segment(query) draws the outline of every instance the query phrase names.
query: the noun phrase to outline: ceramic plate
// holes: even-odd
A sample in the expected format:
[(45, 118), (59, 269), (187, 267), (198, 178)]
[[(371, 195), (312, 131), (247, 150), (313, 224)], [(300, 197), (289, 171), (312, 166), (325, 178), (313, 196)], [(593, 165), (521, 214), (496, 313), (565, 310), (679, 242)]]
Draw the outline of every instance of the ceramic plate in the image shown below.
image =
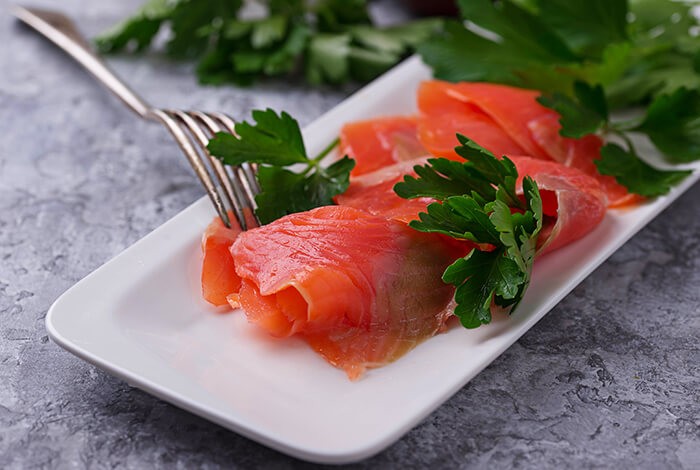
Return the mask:
[[(200, 241), (203, 230), (215, 215), (207, 199), (200, 200), (69, 289), (52, 306), (45, 320), (51, 339), (70, 352), (156, 396), (275, 449), (302, 459), (324, 463), (346, 463), (366, 458), (389, 446), (455, 393), (529, 329), (602, 262), (698, 179), (698, 171), (667, 196), (627, 211), (610, 211), (597, 229), (583, 239), (536, 261), (531, 287), (514, 317), (497, 316), (492, 324), (472, 331), (456, 327), (423, 343), (394, 364), (368, 372), (361, 380), (351, 383), (343, 372), (330, 366), (300, 340), (274, 340), (247, 323), (240, 311), (228, 315), (209, 306), (199, 296)], [(429, 71), (414, 57), (375, 81), (306, 128), (304, 133), (311, 155), (336, 137), (343, 123), (382, 115), (415, 112), (414, 96), (420, 80), (429, 78)]]

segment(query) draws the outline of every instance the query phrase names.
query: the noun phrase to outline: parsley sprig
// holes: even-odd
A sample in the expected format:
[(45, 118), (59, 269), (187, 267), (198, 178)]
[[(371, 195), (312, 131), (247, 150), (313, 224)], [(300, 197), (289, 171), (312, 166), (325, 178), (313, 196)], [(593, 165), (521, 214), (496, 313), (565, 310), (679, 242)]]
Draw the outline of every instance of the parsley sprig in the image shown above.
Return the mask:
[(438, 158), (428, 160), (427, 165), (414, 167), (417, 177), (407, 176), (393, 188), (399, 196), (405, 198), (431, 197), (440, 201), (429, 205), (426, 212), (419, 214), (419, 220), (410, 222), (410, 227), (423, 232), (440, 233), (458, 239), (468, 240), (483, 246), (490, 246), (488, 250), (473, 249), (468, 255), (455, 261), (444, 272), (443, 281), (456, 286), (455, 297), (456, 303), (455, 314), (465, 328), (475, 328), (491, 321), (491, 303), (514, 311), (528, 286), (535, 254), (537, 237), (542, 227), (542, 201), (536, 184), (529, 176), (523, 179), (523, 201), (516, 192), (517, 168), (506, 156), (501, 160), (466, 137), (458, 134), (459, 146), (454, 150), (468, 161), (459, 162)]
[(169, 30), (170, 35), (165, 45), (166, 54), (175, 59), (198, 59), (197, 74), (202, 83), (219, 84), (230, 82), (241, 85), (247, 85), (262, 77), (289, 76), (301, 70), (311, 84), (331, 83), (336, 84), (351, 80), (368, 81), (387, 70), (411, 53), (435, 31), (441, 29), (442, 19), (419, 20), (401, 25), (383, 28), (372, 25), (365, 0), (261, 0), (255, 3), (264, 11), (262, 15), (247, 18), (243, 0), (148, 0), (139, 11), (98, 38), (96, 42), (100, 51), (106, 53), (125, 51), (139, 52), (149, 47), (160, 31)]
[(643, 118), (627, 120), (613, 120), (608, 111), (608, 104), (601, 84), (593, 87), (583, 82), (574, 82), (574, 98), (563, 94), (544, 95), (537, 99), (540, 103), (557, 111), (560, 115), (561, 135), (576, 138), (589, 134), (597, 133), (606, 137), (615, 136), (625, 147), (611, 142), (602, 147), (600, 158), (594, 161), (600, 174), (613, 176), (631, 192), (647, 197), (661, 196), (669, 192), (671, 188), (685, 179), (692, 172), (687, 170), (665, 170), (656, 168), (640, 158), (630, 137), (630, 133), (645, 133), (671, 163), (683, 163), (700, 158), (700, 96), (697, 91), (692, 91), (681, 88), (672, 95), (661, 95), (652, 102)]
[(246, 162), (260, 164), (257, 170), (257, 178), (261, 191), (256, 197), (257, 208), (255, 212), (262, 224), (266, 224), (287, 214), (305, 211), (316, 207), (333, 204), (333, 196), (344, 192), (349, 184), (349, 175), (355, 164), (354, 160), (346, 156), (328, 166), (323, 166), (322, 161), (337, 144), (337, 139), (317, 156), (313, 158), (308, 157), (298, 122), (285, 112), (278, 114), (272, 109), (252, 111), (254, 123), (240, 122), (235, 125), (235, 136), (227, 133), (219, 133), (208, 143), (209, 152), (228, 165), (239, 165)]
[[(423, 60), (432, 67), (436, 77), (452, 81), (488, 81), (541, 90), (540, 102), (561, 114), (562, 136), (577, 138), (594, 132), (606, 137), (614, 136), (625, 145), (607, 144), (596, 162), (600, 173), (613, 176), (631, 192), (645, 196), (658, 196), (666, 193), (688, 175), (689, 171), (658, 169), (640, 158), (629, 137), (635, 133), (646, 134), (670, 164), (686, 163), (700, 159), (700, 38), (693, 32), (700, 24), (693, 13), (691, 2), (660, 0), (591, 0), (587, 2), (572, 2), (568, 0), (459, 0), (459, 5), (466, 27), (460, 22), (449, 22), (437, 37), (418, 47)], [(614, 112), (631, 106), (646, 106), (643, 118), (627, 121), (613, 120)]]

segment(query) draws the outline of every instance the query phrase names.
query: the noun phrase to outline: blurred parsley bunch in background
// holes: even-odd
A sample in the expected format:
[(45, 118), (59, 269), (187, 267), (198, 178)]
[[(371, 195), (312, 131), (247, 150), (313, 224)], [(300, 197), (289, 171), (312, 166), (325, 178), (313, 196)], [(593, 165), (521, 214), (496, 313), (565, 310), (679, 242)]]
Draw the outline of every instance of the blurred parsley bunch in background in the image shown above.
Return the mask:
[(366, 0), (275, 0), (248, 2), (241, 0), (148, 0), (136, 14), (99, 37), (96, 42), (99, 50), (104, 53), (123, 51), (136, 52), (149, 48), (160, 31), (167, 31), (166, 53), (174, 59), (197, 59), (197, 72), (200, 82), (208, 84), (232, 83), (247, 86), (260, 77), (284, 76), (302, 72), (311, 84), (338, 84), (351, 80), (368, 81), (384, 72), (414, 51), (415, 47), (441, 28), (442, 19), (423, 19), (392, 27), (380, 28), (373, 25), (368, 12)]

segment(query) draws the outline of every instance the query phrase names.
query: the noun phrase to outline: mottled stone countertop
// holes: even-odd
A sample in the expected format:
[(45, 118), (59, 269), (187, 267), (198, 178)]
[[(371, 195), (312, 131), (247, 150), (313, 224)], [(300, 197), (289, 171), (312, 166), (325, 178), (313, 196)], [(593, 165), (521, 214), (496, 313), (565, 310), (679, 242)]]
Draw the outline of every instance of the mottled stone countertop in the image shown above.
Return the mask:
[[(36, 35), (16, 25), (5, 12), (9, 0), (0, 0), (0, 165), (0, 468), (150, 468), (309, 468), (313, 465), (287, 457), (148, 395), (65, 352), (49, 340), (43, 321), (50, 304), (66, 289), (200, 197), (203, 192), (167, 134), (159, 126), (143, 125), (68, 59)], [(601, 266), (503, 355), (396, 444), (355, 468), (586, 468), (590, 467), (700, 469), (700, 186), (696, 185)], [(187, 65), (172, 64), (154, 56), (148, 60), (110, 59), (112, 66), (154, 103), (175, 107), (224, 110), (244, 119), (255, 106), (288, 110), (306, 124), (342, 100), (353, 90), (311, 89), (302, 84), (268, 83), (249, 89), (199, 87)], [(95, 34), (133, 10), (140, 1), (34, 1), (70, 12), (88, 34)], [(388, 17), (397, 14), (395, 3), (383, 2), (376, 6)]]

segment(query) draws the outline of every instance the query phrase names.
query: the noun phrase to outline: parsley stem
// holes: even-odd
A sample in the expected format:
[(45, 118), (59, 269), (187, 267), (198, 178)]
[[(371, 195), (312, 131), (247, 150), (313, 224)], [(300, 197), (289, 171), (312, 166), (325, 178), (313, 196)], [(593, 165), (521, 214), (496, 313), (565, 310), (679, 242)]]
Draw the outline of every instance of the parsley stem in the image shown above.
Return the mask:
[(339, 137), (338, 137), (330, 143), (327, 147), (322, 150), (320, 154), (313, 159), (311, 160), (314, 162), (319, 162), (325, 157), (334, 149), (338, 146), (340, 141)]
[(626, 144), (628, 148), (628, 151), (636, 155), (636, 151), (633, 144), (631, 140), (627, 134), (623, 132), (619, 132), (618, 135), (621, 139), (623, 139)]
[(625, 143), (627, 150), (633, 154), (637, 154), (633, 143), (627, 133), (627, 132), (617, 129), (611, 127), (609, 134), (613, 135), (617, 137)]
[(631, 131), (635, 129), (640, 126), (644, 119), (643, 115), (642, 117), (635, 118), (622, 121), (614, 122), (609, 122), (609, 130), (615, 131), (619, 133)]
[(300, 174), (305, 177), (307, 176), (314, 170), (318, 167), (318, 164), (313, 160), (309, 160), (309, 163), (306, 169), (303, 170)]

